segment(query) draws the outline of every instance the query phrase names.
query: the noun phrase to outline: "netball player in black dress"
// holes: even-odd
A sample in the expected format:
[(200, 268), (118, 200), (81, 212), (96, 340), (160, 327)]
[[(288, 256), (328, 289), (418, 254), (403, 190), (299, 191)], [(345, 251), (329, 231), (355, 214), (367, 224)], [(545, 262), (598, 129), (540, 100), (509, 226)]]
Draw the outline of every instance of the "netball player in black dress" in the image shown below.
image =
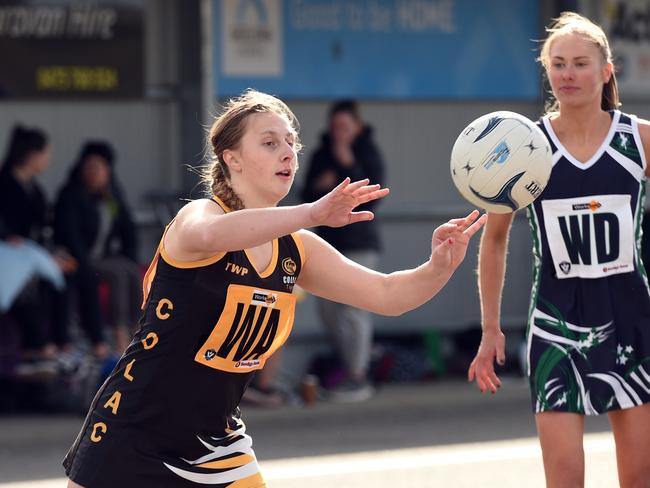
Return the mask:
[(229, 104), (210, 129), (209, 140), (214, 159), (208, 177), (212, 197), (190, 202), (168, 226), (144, 281), (144, 314), (134, 339), (93, 402), (85, 422), (64, 463), (71, 487), (193, 487), (248, 488), (265, 486), (238, 405), (251, 376), (287, 338), (293, 325), (295, 297), (292, 293), (295, 284), (316, 295), (386, 315), (398, 315), (426, 302), (442, 288), (464, 257), (470, 237), (480, 229), (485, 219), (475, 211), (463, 219), (454, 219), (433, 231), (431, 258), (419, 267), (386, 275), (354, 264), (306, 228), (320, 225), (341, 226), (373, 218), (372, 212), (353, 212), (357, 205), (386, 196), (388, 190), (364, 181), (345, 181), (317, 202), (290, 207), (275, 207), (289, 193), (297, 167), (298, 137), (296, 120), (287, 106), (274, 97), (251, 90)]

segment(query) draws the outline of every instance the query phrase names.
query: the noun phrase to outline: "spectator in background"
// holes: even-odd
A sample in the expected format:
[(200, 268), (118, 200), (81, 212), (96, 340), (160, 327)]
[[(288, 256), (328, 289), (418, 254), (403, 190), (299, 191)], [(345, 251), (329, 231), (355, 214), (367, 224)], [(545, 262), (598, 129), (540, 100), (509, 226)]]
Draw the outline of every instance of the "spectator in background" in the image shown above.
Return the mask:
[[(367, 178), (374, 183), (384, 186), (384, 165), (381, 154), (372, 137), (372, 128), (364, 124), (357, 103), (351, 100), (343, 100), (333, 103), (329, 113), (329, 129), (322, 137), (320, 145), (311, 157), (302, 194), (303, 201), (310, 202), (317, 200), (332, 190), (341, 181), (348, 176), (353, 182)], [(332, 401), (361, 401), (369, 399), (373, 394), (373, 388), (367, 379), (372, 343), (372, 319), (369, 312), (339, 303), (318, 299), (319, 314), (328, 331), (348, 376), (331, 390), (329, 396)], [(380, 246), (380, 235), (376, 219), (353, 226), (318, 228), (317, 233), (349, 259), (369, 268), (376, 268)], [(372, 201), (359, 207), (360, 210), (372, 210), (378, 201)]]
[(12, 132), (7, 151), (0, 173), (0, 208), (7, 234), (26, 239), (31, 239), (37, 242), (43, 242), (43, 229), (46, 223), (47, 207), (44, 193), (36, 177), (44, 172), (50, 164), (51, 156), (51, 149), (46, 134), (41, 130), (34, 128), (28, 128), (16, 125)]
[[(107, 283), (109, 291), (109, 319), (114, 333), (115, 347), (120, 354), (128, 344), (133, 326), (137, 323), (142, 295), (140, 273), (136, 258), (136, 231), (128, 208), (113, 172), (114, 152), (110, 145), (103, 141), (92, 141), (84, 145), (64, 187), (59, 194), (56, 206), (56, 240), (65, 246), (78, 261), (79, 267), (71, 283), (78, 295), (81, 317), (94, 344), (99, 346), (103, 340), (100, 303), (100, 279)], [(107, 351), (100, 349), (95, 352), (103, 356)]]
[[(4, 161), (0, 170), (0, 239), (16, 247), (30, 246), (48, 262), (50, 258), (62, 272), (72, 272), (77, 264), (70, 256), (60, 251), (48, 255), (40, 246), (47, 245), (48, 223), (48, 210), (45, 195), (37, 179), (50, 165), (51, 149), (46, 134), (39, 129), (16, 125), (12, 132)], [(58, 293), (48, 281), (34, 278), (25, 285), (14, 284), (16, 290), (22, 290), (9, 307), (8, 314), (19, 327), (23, 355), (26, 360), (52, 359), (57, 351), (57, 346), (64, 347), (68, 342), (65, 321), (55, 304), (58, 300)], [(16, 279), (16, 274), (4, 275), (2, 279)], [(32, 255), (25, 248), (25, 259)], [(29, 268), (33, 263), (23, 262)]]

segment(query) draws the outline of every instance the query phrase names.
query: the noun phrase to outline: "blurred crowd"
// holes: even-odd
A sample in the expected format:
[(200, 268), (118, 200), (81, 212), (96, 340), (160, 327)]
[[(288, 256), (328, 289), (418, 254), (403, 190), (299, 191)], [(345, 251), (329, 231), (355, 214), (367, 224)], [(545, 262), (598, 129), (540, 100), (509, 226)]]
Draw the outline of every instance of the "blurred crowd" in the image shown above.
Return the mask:
[(64, 372), (78, 372), (85, 360), (100, 365), (117, 355), (126, 347), (138, 318), (141, 283), (141, 269), (136, 260), (137, 235), (130, 211), (114, 172), (115, 152), (109, 141), (91, 140), (83, 143), (76, 160), (71, 163), (67, 178), (52, 201), (48, 201), (38, 178), (50, 166), (52, 147), (47, 134), (39, 128), (16, 125), (10, 135), (0, 171), (0, 268), (2, 272), (0, 283), (0, 379), (30, 380), (61, 376)]

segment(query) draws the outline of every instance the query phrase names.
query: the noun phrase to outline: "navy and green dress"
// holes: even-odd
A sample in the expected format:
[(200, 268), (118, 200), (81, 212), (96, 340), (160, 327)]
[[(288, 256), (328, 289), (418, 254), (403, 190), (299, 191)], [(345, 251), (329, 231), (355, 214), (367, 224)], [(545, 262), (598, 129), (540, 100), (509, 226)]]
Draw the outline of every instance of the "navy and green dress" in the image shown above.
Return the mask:
[(527, 335), (528, 367), (534, 412), (557, 411), (594, 415), (612, 410), (629, 408), (650, 402), (650, 291), (641, 258), (641, 227), (644, 209), (646, 161), (635, 116), (612, 110), (610, 131), (596, 153), (586, 162), (579, 162), (565, 149), (553, 130), (547, 114), (538, 125), (545, 132), (553, 150), (553, 168), (549, 182), (541, 196), (527, 208), (534, 246), (534, 274)]

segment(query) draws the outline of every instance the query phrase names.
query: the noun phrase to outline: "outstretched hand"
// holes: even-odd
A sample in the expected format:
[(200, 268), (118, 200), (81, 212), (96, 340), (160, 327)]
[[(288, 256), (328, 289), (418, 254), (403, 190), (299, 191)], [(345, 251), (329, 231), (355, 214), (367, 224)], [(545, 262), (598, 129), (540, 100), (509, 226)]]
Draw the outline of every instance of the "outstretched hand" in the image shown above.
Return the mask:
[(465, 218), (452, 219), (435, 229), (432, 239), (432, 250), (431, 261), (436, 269), (443, 269), (448, 268), (452, 271), (456, 269), (463, 260), (465, 256), (469, 242), (472, 236), (478, 232), (487, 220), (487, 215), (484, 214), (479, 217), (479, 212), (475, 209)]
[(369, 211), (362, 211), (358, 212), (352, 211), (359, 205), (385, 197), (389, 192), (389, 188), (380, 188), (379, 184), (369, 185), (369, 179), (362, 180), (351, 183), (349, 178), (347, 178), (331, 191), (315, 202), (311, 203), (310, 215), (314, 226), (321, 226), (340, 227), (356, 222), (373, 220), (374, 214)]
[(494, 330), (484, 330), (482, 337), (477, 353), (468, 370), (468, 381), (471, 382), (475, 380), (482, 393), (489, 391), (495, 394), (497, 390), (501, 385), (500, 380), (496, 374), (494, 368), (494, 363), (495, 359), (502, 366), (505, 362), (505, 337), (499, 328)]

